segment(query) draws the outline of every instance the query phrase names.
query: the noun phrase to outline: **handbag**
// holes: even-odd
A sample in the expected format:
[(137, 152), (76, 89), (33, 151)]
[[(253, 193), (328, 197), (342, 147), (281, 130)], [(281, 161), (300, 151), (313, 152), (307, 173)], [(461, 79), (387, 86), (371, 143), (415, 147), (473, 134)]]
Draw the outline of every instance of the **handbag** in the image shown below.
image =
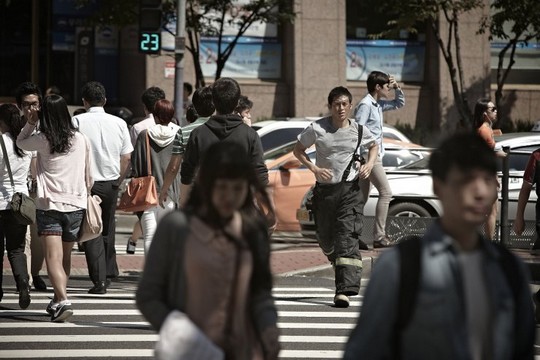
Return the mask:
[(149, 136), (146, 132), (146, 148), (147, 176), (133, 178), (122, 195), (119, 203), (116, 209), (128, 212), (138, 212), (143, 211), (158, 205), (158, 196), (156, 182), (155, 178), (152, 176), (150, 147)]
[(87, 189), (87, 206), (83, 220), (78, 235), (78, 242), (81, 243), (89, 240), (94, 239), (100, 235), (103, 229), (102, 214), (102, 210), (100, 204), (103, 200), (97, 195), (91, 195), (92, 182), (90, 178), (90, 163), (88, 153), (88, 149), (86, 146), (86, 155), (85, 178)]
[(159, 332), (159, 339), (156, 343), (155, 348), (155, 358), (159, 360), (225, 360), (224, 352), (207, 337), (189, 318), (186, 314), (177, 310), (173, 310), (166, 318)]
[(8, 155), (3, 138), (0, 134), (0, 142), (4, 156), (4, 158), (13, 191), (13, 195), (11, 200), (9, 204), (11, 208), (13, 215), (18, 223), (22, 225), (29, 225), (35, 223), (36, 219), (36, 207), (34, 199), (25, 194), (21, 192), (15, 192), (15, 187), (12, 173), (11, 169)]

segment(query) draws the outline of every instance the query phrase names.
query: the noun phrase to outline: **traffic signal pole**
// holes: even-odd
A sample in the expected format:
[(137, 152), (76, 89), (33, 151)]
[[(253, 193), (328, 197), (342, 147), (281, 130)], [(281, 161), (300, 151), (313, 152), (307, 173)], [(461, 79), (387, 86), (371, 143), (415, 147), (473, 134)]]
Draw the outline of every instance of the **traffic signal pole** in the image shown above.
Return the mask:
[(177, 7), (177, 18), (175, 44), (175, 81), (174, 104), (176, 112), (176, 116), (181, 126), (188, 124), (183, 118), (184, 113), (183, 104), (183, 94), (184, 72), (184, 61), (183, 61), (185, 50), (185, 0), (178, 0)]

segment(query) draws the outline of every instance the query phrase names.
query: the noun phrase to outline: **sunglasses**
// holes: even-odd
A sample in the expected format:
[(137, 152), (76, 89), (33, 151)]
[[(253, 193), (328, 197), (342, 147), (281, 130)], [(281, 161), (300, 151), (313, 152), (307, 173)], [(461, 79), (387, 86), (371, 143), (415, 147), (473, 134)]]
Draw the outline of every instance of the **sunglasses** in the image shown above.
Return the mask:
[(497, 111), (497, 108), (495, 107), (488, 107), (487, 109), (493, 112)]

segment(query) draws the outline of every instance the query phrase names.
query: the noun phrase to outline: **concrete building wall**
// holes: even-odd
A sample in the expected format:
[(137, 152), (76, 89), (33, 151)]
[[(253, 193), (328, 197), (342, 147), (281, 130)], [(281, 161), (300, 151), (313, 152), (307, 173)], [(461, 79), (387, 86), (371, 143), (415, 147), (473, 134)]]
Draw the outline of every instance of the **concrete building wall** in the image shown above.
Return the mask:
[[(258, 120), (283, 117), (321, 116), (327, 113), (326, 98), (330, 88), (341, 85), (350, 87), (355, 105), (366, 93), (365, 82), (347, 81), (345, 52), (346, 42), (346, 0), (293, 0), (297, 17), (293, 24), (286, 24), (280, 27), (280, 38), (282, 45), (282, 78), (272, 81), (256, 79), (237, 79), (242, 87), (242, 92), (254, 101), (253, 118)], [(453, 129), (459, 116), (454, 104), (454, 98), (448, 68), (435, 39), (428, 29), (426, 33), (426, 60), (424, 81), (420, 83), (401, 83), (407, 99), (405, 108), (385, 114), (385, 121), (390, 124), (408, 124), (413, 128), (421, 128), (434, 133), (447, 129)], [(486, 15), (488, 10), (488, 0), (484, 0), (487, 7), (460, 16), (459, 28), (464, 68), (464, 85), (469, 88), (467, 96), (471, 110), (477, 99), (495, 91), (490, 82), (490, 46), (488, 36), (476, 34), (480, 17)], [(508, 104), (507, 116), (513, 120), (540, 120), (540, 86), (507, 86), (505, 93)], [(145, 87), (154, 85), (162, 87), (170, 99), (174, 99), (174, 78), (165, 78), (165, 68), (175, 62), (172, 54), (157, 56), (143, 56), (146, 66)], [(184, 63), (184, 79), (194, 84), (195, 80), (191, 55), (186, 52)], [(448, 30), (443, 17), (441, 17), (441, 33), (445, 38)], [(206, 78), (207, 85), (213, 82), (213, 78)], [(140, 61), (135, 59), (130, 62), (134, 64)], [(131, 95), (134, 90), (128, 89)], [(134, 55), (130, 49), (130, 56)]]

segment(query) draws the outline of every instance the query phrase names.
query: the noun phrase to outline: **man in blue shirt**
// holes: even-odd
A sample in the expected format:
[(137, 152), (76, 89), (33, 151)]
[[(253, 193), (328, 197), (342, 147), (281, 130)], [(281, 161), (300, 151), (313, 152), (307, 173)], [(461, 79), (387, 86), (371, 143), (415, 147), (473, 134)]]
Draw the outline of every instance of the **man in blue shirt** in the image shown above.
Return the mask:
[[(382, 158), (384, 154), (383, 139), (383, 112), (400, 108), (405, 105), (405, 101), (403, 93), (398, 84), (393, 77), (378, 71), (374, 71), (369, 74), (367, 81), (368, 93), (357, 105), (355, 109), (355, 119), (358, 124), (366, 127), (376, 137), (379, 150), (378, 157), (374, 165), (369, 178), (360, 180), (360, 184), (364, 199), (368, 199), (370, 190), (371, 183), (377, 188), (379, 195), (375, 215), (376, 219), (374, 231), (374, 248), (382, 248), (392, 245), (388, 237), (385, 230), (389, 204), (392, 196), (391, 190), (382, 163)], [(389, 100), (390, 89), (394, 89), (395, 95), (394, 100)]]

